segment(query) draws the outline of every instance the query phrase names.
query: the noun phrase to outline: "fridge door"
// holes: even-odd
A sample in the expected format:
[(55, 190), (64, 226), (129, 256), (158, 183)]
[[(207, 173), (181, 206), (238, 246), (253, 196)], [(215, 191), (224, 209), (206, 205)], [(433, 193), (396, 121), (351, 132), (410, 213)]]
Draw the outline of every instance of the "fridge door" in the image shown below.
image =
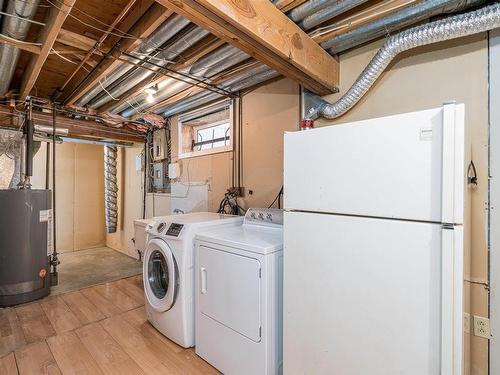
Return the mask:
[(285, 212), (284, 253), (284, 374), (397, 375), (461, 375), (462, 359), (462, 279), (463, 275), (462, 228), (430, 223), (296, 212)]
[(284, 185), (285, 209), (315, 212), (326, 212), (364, 216), (383, 217), (459, 224), (463, 223), (463, 193), (465, 181), (464, 164), (464, 105), (448, 104), (440, 108), (309, 130), (285, 134), (284, 163)]

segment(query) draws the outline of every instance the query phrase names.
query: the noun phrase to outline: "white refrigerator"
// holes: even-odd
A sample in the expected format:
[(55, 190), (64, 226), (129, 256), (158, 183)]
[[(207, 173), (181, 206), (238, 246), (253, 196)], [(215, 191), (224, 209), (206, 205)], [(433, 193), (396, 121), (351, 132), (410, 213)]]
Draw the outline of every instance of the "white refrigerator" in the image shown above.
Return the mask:
[(300, 374), (367, 375), (462, 375), (463, 245), (463, 216), (465, 176), (464, 167), (464, 105), (451, 103), (434, 109), (285, 134), (284, 194), (285, 198), (284, 235), (284, 373), (288, 375)]

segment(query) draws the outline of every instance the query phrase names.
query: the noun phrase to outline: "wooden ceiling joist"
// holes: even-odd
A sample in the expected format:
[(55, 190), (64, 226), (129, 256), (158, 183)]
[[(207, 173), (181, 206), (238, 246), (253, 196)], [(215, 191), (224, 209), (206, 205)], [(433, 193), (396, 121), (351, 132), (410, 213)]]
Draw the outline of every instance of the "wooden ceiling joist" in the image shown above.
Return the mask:
[(98, 41), (83, 35), (65, 29), (61, 29), (57, 38), (57, 41), (68, 46), (76, 48), (82, 50), (87, 51), (91, 49)]
[[(224, 44), (225, 42), (212, 36), (208, 36), (210, 37), (202, 39), (198, 45), (197, 43), (191, 51), (186, 52), (181, 60), (169, 67), (171, 69), (177, 71), (186, 68)], [(133, 87), (117, 98), (117, 101), (111, 101), (100, 107), (99, 111), (103, 112), (119, 106), (135, 97), (143, 92), (146, 87), (150, 87), (160, 83), (169, 78), (162, 75), (153, 80), (148, 80)]]
[[(136, 142), (143, 143), (144, 139), (142, 135), (127, 129), (119, 128), (115, 128), (93, 121), (78, 119), (72, 119), (62, 115), (57, 115), (56, 122), (56, 128), (68, 129), (68, 136), (75, 138), (91, 137), (102, 140), (104, 139), (121, 141)], [(5, 128), (19, 129), (19, 114), (10, 107), (4, 105), (0, 105), (0, 127)], [(52, 126), (52, 113), (47, 113), (34, 111), (33, 114), (35, 125)], [(5, 114), (11, 114), (6, 116)]]
[(301, 29), (269, 1), (233, 0), (156, 0), (161, 4), (184, 16), (200, 26), (207, 29), (220, 38), (234, 45), (284, 75), (294, 80), (315, 93), (323, 95), (337, 91), (339, 79), (339, 71), (338, 62), (324, 50)]
[(58, 35), (67, 16), (71, 10), (76, 0), (64, 0), (59, 7), (51, 7), (46, 25), (41, 34), (40, 43), (42, 43), (39, 54), (32, 56), (24, 75), (21, 86), (20, 93), (20, 98), (23, 99), (30, 94), (31, 91), (37, 80), (44, 63), (49, 55)]
[[(130, 52), (139, 46), (143, 39), (147, 37), (159, 27), (173, 12), (157, 3), (154, 3), (143, 16), (127, 33), (136, 38), (127, 38), (120, 42), (120, 51)], [(102, 60), (100, 64), (81, 82), (74, 85), (65, 90), (61, 99), (66, 105), (72, 105), (88, 91), (97, 84), (108, 74), (118, 67), (122, 62), (110, 58)]]
[(308, 0), (279, 0), (275, 2), (274, 1), (274, 5), (284, 13), (285, 13), (293, 9), (306, 2)]

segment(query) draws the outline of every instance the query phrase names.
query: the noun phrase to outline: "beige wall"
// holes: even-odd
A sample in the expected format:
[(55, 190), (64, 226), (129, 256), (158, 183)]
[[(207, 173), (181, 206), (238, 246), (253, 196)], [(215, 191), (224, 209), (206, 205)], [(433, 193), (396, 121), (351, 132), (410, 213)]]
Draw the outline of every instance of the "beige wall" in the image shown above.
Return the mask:
[[(60, 252), (72, 251), (95, 247), (105, 246), (104, 207), (103, 146), (69, 143), (64, 143), (56, 146), (56, 213), (57, 235), (57, 247)], [(45, 169), (46, 145), (42, 143), (42, 146), (36, 155), (34, 161), (33, 188), (45, 188)]]
[[(352, 111), (335, 121), (318, 121), (316, 126), (353, 121), (435, 107), (449, 100), (465, 103), (466, 108), (467, 162), (472, 158), (476, 165), (479, 177), (478, 187), (467, 192), (465, 229), (466, 235), (465, 243), (466, 251), (465, 290), (466, 310), (473, 315), (488, 316), (488, 295), (484, 284), (488, 283), (487, 266), (486, 219), (487, 186), (488, 106), (488, 55), (486, 33), (450, 42), (443, 43), (417, 49), (398, 58), (383, 75), (368, 94), (364, 97)], [(372, 57), (383, 41), (379, 41), (340, 56), (341, 90), (339, 94), (328, 96), (328, 100), (333, 101), (348, 89)], [(487, 340), (466, 334), (465, 343), (467, 361), (466, 372), (476, 375), (488, 374), (488, 363), (487, 358), (488, 344)]]

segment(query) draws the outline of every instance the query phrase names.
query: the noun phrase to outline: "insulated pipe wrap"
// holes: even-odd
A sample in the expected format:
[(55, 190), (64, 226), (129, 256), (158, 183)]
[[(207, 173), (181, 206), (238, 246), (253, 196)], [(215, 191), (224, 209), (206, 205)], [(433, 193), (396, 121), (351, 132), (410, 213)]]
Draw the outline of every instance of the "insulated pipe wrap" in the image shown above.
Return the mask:
[(105, 146), (104, 148), (104, 163), (105, 185), (105, 217), (107, 233), (115, 233), (117, 228), (118, 212), (118, 207), (117, 200), (118, 196), (117, 177), (117, 146)]
[(311, 99), (317, 103), (306, 114), (306, 118), (314, 118), (321, 116), (330, 119), (334, 119), (346, 113), (363, 97), (390, 63), (399, 53), (421, 46), (453, 39), (487, 31), (495, 28), (500, 27), (500, 2), (471, 12), (454, 16), (427, 24), (415, 27), (402, 32), (388, 39), (367, 66), (348, 91), (335, 103), (331, 104), (317, 97)]

